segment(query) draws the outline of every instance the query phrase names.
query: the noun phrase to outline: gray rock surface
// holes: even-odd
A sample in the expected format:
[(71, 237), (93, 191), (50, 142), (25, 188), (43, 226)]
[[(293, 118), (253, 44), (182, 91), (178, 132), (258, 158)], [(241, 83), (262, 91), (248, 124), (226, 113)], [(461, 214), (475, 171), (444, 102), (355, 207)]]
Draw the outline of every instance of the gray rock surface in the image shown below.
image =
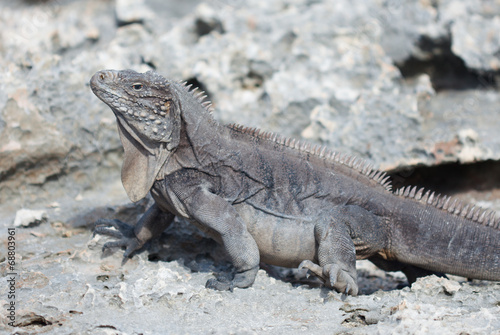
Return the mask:
[[(499, 284), (482, 282), (466, 283), (463, 278), (446, 279), (433, 276), (420, 279), (409, 288), (395, 289), (402, 281), (402, 275), (385, 273), (368, 263), (358, 262), (362, 295), (341, 300), (340, 294), (319, 288), (312, 283), (298, 286), (286, 281), (290, 276), (274, 277), (263, 270), (259, 271), (255, 284), (250, 289), (237, 289), (233, 292), (220, 292), (204, 289), (205, 281), (214, 273), (225, 269), (228, 265), (222, 260), (220, 247), (202, 236), (192, 227), (179, 223), (167, 231), (152, 250), (149, 257), (160, 261), (150, 261), (144, 252), (130, 260), (122, 267), (119, 254), (100, 259), (100, 250), (105, 239), (100, 237), (90, 239), (87, 229), (72, 227), (58, 221), (33, 228), (17, 230), (20, 254), (17, 300), (17, 328), (7, 328), (5, 317), (1, 315), (0, 320), (5, 330), (23, 332), (60, 334), (77, 333), (81, 334), (236, 333), (326, 333), (365, 334), (396, 333), (407, 334), (440, 332), (447, 334), (466, 332), (474, 334), (494, 334), (500, 327), (499, 309), (500, 295)], [(6, 296), (0, 296), (1, 305), (6, 305)], [(167, 262), (163, 257), (167, 254), (174, 259)], [(2, 276), (6, 275), (6, 269), (2, 267)]]
[[(195, 83), (205, 89), (214, 103), (216, 118), (224, 122), (234, 122), (299, 137), (368, 159), (387, 171), (456, 162), (469, 163), (500, 159), (500, 127), (498, 78), (500, 5), (493, 1), (442, 0), (438, 1), (256, 1), (140, 1), (0, 1), (0, 223), (4, 232), (13, 225), (18, 209), (44, 210), (49, 221), (16, 230), (18, 266), (18, 329), (9, 329), (2, 313), (0, 325), (9, 332), (94, 333), (252, 333), (256, 332), (405, 333), (493, 333), (500, 328), (500, 299), (498, 283), (466, 282), (462, 279), (425, 278), (407, 289), (395, 289), (404, 282), (400, 274), (387, 274), (362, 262), (359, 274), (363, 295), (342, 302), (339, 295), (316, 287), (312, 281), (297, 287), (301, 273), (270, 267), (260, 273), (254, 287), (229, 293), (204, 290), (204, 282), (214, 273), (230, 269), (220, 249), (194, 229), (179, 221), (145, 252), (120, 267), (120, 252), (100, 260), (101, 239), (92, 240), (89, 228), (97, 218), (117, 216), (132, 223), (147, 205), (130, 206), (120, 182), (121, 149), (113, 114), (91, 93), (87, 83), (93, 73), (104, 68), (147, 70), (154, 69), (167, 76)], [(497, 184), (471, 194), (483, 206), (500, 209), (500, 188)], [(0, 252), (2, 274), (8, 274), (5, 247)], [(1, 296), (2, 307), (8, 302), (5, 294)], [(6, 233), (0, 236), (6, 244)]]
[(21, 209), (17, 211), (15, 219), (13, 223), (13, 227), (27, 227), (40, 224), (47, 221), (47, 213), (43, 210), (37, 210)]

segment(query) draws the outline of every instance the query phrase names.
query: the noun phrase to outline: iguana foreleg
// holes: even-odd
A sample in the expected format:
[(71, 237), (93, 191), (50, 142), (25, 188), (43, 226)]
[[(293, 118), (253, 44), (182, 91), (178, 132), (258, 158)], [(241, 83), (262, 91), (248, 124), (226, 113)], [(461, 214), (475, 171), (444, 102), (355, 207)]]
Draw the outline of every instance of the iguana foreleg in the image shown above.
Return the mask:
[(255, 279), (259, 267), (260, 257), (258, 247), (254, 239), (248, 231), (245, 223), (233, 207), (224, 199), (210, 192), (202, 187), (196, 189), (188, 197), (184, 198), (184, 202), (192, 218), (198, 223), (219, 235), (223, 245), (237, 271), (234, 279), (230, 282), (212, 279), (206, 282), (206, 287), (218, 290), (231, 290), (235, 287), (245, 288), (251, 286)]
[(356, 267), (356, 252), (354, 244), (349, 234), (346, 226), (337, 219), (329, 223), (318, 223), (315, 227), (315, 236), (318, 247), (317, 253), (318, 257), (319, 265), (315, 264), (309, 260), (303, 261), (298, 268), (306, 268), (325, 282), (326, 286), (333, 288), (345, 294), (357, 295), (358, 291)]
[[(162, 212), (155, 203), (143, 215), (135, 226), (126, 223), (115, 219), (99, 219), (95, 224), (94, 235), (98, 234), (110, 236), (119, 240), (107, 242), (103, 246), (103, 250), (119, 247), (125, 248), (123, 263), (136, 251), (142, 248), (144, 244), (154, 237), (158, 237), (170, 224), (174, 220), (174, 215), (170, 213)], [(116, 230), (109, 228), (114, 227)]]

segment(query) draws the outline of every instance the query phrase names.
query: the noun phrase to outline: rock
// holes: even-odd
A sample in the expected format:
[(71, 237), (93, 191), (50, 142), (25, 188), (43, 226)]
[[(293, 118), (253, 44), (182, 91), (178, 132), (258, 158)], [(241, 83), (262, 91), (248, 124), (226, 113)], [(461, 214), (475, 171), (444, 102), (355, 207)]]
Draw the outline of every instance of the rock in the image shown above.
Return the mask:
[(432, 275), (433, 276), (422, 277), (424, 278), (418, 278), (416, 282), (412, 284), (411, 289), (419, 294), (423, 293), (429, 295), (434, 296), (440, 293), (444, 293), (448, 295), (453, 295), (461, 289), (461, 285), (457, 282), (446, 278), (443, 278)]
[(496, 71), (500, 70), (500, 36), (497, 34), (500, 29), (500, 16), (495, 16), (492, 18), (486, 18), (476, 14), (464, 18), (452, 24), (451, 31), (453, 38), (452, 49), (455, 54), (464, 60), (467, 66), (472, 69), (482, 71)]
[(14, 227), (29, 227), (36, 226), (48, 220), (47, 213), (42, 210), (21, 209), (17, 211), (15, 219), (13, 223)]
[(134, 23), (140, 23), (148, 19), (152, 18), (154, 14), (146, 5), (144, 0), (116, 0), (116, 17), (119, 25), (124, 25)]
[(442, 283), (444, 290), (445, 293), (451, 295), (455, 294), (457, 292), (461, 289), (461, 285), (455, 281), (447, 280)]
[(221, 22), (217, 17), (215, 10), (211, 7), (203, 3), (196, 7), (196, 13), (195, 11), (196, 18), (195, 22), (196, 30), (196, 34), (200, 37), (211, 33), (215, 31), (219, 33), (224, 33), (224, 29)]

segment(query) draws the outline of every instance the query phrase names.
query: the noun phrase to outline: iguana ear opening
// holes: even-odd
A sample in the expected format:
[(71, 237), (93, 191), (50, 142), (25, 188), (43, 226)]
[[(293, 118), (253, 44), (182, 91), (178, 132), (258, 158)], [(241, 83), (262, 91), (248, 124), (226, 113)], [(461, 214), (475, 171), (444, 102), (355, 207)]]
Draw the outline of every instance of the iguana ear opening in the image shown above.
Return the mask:
[(148, 193), (152, 187), (160, 170), (171, 155), (171, 152), (165, 143), (158, 143), (153, 147), (149, 146), (136, 135), (130, 128), (126, 122), (122, 122), (118, 117), (118, 130), (124, 150), (124, 160), (121, 173), (122, 182), (127, 194), (132, 201), (136, 202), (144, 198)]
[(171, 151), (173, 150), (179, 145), (180, 141), (180, 129), (174, 131), (170, 140), (167, 144), (167, 150)]

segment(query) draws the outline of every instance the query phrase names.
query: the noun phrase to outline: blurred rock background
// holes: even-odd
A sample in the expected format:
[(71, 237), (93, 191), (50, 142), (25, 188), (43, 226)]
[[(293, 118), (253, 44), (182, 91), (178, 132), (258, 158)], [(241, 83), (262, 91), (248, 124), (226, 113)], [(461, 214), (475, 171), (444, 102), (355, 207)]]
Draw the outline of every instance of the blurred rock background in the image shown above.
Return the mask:
[[(21, 230), (25, 245), (23, 257), (34, 262), (45, 252), (62, 262), (58, 244), (78, 241), (77, 253), (86, 248), (89, 232), (77, 227), (87, 227), (97, 217), (123, 215), (134, 218), (136, 207), (115, 207), (128, 202), (120, 180), (122, 150), (112, 112), (90, 92), (88, 81), (97, 70), (108, 68), (143, 71), (154, 70), (174, 79), (185, 80), (205, 90), (215, 105), (215, 118), (225, 123), (238, 123), (301, 138), (367, 159), (393, 174), (397, 186), (414, 183), (457, 195), (491, 208), (500, 209), (500, 92), (498, 88), (500, 60), (500, 0), (372, 0), (359, 2), (310, 0), (240, 1), (82, 0), (12, 1), (0, 0), (0, 216), (2, 227), (11, 226), (20, 208), (38, 210), (38, 226)], [(82, 284), (98, 275), (90, 274), (79, 281), (71, 276), (64, 280)], [(357, 310), (349, 321), (362, 323)], [(84, 259), (76, 268), (81, 269), (92, 260)], [(44, 275), (55, 283), (64, 279)], [(398, 320), (381, 318), (390, 324)], [(487, 311), (499, 313), (498, 306)]]

